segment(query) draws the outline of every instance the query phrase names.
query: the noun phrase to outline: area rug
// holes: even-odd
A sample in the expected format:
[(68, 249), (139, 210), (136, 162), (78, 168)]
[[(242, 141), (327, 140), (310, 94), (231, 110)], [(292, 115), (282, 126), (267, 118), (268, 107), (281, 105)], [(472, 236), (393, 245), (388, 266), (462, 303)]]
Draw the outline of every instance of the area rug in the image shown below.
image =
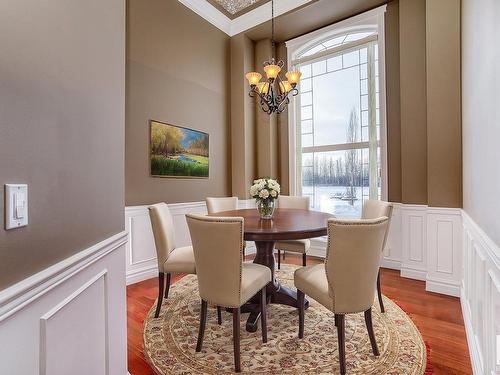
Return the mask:
[[(203, 349), (199, 354), (195, 352), (199, 322), (200, 302), (195, 275), (187, 275), (171, 287), (168, 300), (164, 301), (159, 318), (154, 318), (155, 305), (150, 311), (144, 323), (144, 355), (157, 374), (217, 374), (233, 372), (232, 315), (223, 311), (223, 325), (217, 325), (216, 309), (209, 306)], [(268, 304), (268, 343), (262, 344), (260, 326), (256, 333), (248, 333), (245, 329), (247, 314), (242, 314), (241, 325), (241, 358), (242, 372), (249, 374), (339, 374), (337, 335), (333, 314), (310, 298), (310, 306), (305, 315), (305, 335), (303, 340), (298, 340), (298, 311), (288, 306)], [(385, 314), (380, 313), (376, 298), (373, 309), (373, 323), (380, 354), (377, 358), (372, 353), (363, 314), (354, 314), (346, 316), (346, 357), (348, 374), (368, 374), (421, 375), (425, 373), (426, 363), (426, 347), (419, 331), (404, 311), (384, 295)], [(285, 285), (293, 288), (293, 272), (296, 266), (282, 265), (282, 269), (277, 271), (277, 278)]]

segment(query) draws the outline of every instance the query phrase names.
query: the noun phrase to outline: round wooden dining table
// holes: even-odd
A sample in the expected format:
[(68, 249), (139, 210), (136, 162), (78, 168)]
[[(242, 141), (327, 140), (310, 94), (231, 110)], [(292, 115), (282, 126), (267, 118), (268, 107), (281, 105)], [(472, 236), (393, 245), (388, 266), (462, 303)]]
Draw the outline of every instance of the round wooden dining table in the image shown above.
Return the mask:
[[(276, 241), (306, 239), (327, 235), (327, 220), (334, 216), (328, 213), (298, 209), (275, 209), (272, 219), (261, 219), (256, 209), (242, 209), (213, 213), (208, 216), (227, 217), (244, 217), (244, 241), (254, 241), (256, 246), (256, 255), (253, 262), (270, 268), (272, 275), (272, 280), (267, 287), (267, 302), (291, 306), (297, 308), (297, 292), (279, 283), (275, 276), (275, 269), (274, 246)], [(259, 298), (254, 298), (241, 308), (242, 313), (250, 313), (246, 325), (246, 330), (255, 333), (260, 316)], [(305, 305), (307, 309), (309, 303), (306, 299)]]

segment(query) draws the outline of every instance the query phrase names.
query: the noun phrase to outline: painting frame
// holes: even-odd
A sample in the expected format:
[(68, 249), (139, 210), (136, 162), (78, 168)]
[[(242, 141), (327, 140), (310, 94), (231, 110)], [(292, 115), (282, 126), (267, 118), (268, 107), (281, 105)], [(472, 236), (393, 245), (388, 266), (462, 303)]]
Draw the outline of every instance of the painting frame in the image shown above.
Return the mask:
[[(210, 137), (208, 133), (203, 131), (183, 126), (175, 125), (160, 121), (152, 119), (148, 121), (149, 128), (148, 137), (148, 153), (149, 173), (150, 177), (158, 178), (177, 179), (210, 179)], [(202, 136), (206, 137), (207, 151), (206, 175), (186, 175), (164, 174), (155, 174), (153, 170), (153, 147), (152, 132), (154, 124), (156, 124), (177, 129), (179, 129), (183, 132), (191, 132), (200, 134)]]

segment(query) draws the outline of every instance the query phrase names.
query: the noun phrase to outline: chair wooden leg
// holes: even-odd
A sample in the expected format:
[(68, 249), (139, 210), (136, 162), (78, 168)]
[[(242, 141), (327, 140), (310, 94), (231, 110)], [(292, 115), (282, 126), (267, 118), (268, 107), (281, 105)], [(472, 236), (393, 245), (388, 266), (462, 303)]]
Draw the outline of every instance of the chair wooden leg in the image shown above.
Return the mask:
[(299, 333), (298, 335), (299, 339), (302, 339), (304, 335), (304, 319), (305, 309), (304, 300), (305, 296), (303, 292), (299, 290), (297, 290), (297, 302), (299, 310)]
[(233, 308), (233, 340), (234, 354), (234, 358), (235, 372), (241, 372), (240, 346), (240, 308)]
[(337, 326), (338, 338), (339, 353), (340, 371), (341, 375), (344, 375), (346, 372), (345, 348), (345, 315), (337, 314), (335, 314), (337, 322), (338, 322)]
[(260, 304), (261, 302), (261, 321), (262, 339), (263, 343), (267, 343), (267, 301), (266, 290), (266, 286), (261, 289), (261, 299)]
[(380, 355), (376, 341), (373, 328), (372, 319), (372, 309), (370, 308), (364, 312), (365, 321), (367, 328), (370, 341), (372, 348), (373, 353), (376, 357)]
[(171, 280), (171, 275), (172, 274), (168, 273), (166, 275), (166, 285), (164, 298), (167, 299), (168, 297), (169, 291)]
[(200, 352), (202, 348), (204, 334), (206, 325), (207, 309), (207, 302), (203, 300), (201, 302), (200, 320), (199, 331), (196, 349), (196, 352)]
[(335, 326), (338, 327), (338, 316), (339, 315), (335, 314)]
[(161, 309), (163, 297), (164, 283), (164, 274), (163, 272), (159, 272), (158, 278), (159, 286), (159, 292), (158, 297), (157, 306), (155, 314), (155, 318), (158, 318)]
[(305, 252), (302, 256), (302, 263), (305, 268), (307, 261), (307, 257)]
[(222, 323), (222, 318), (221, 307), (219, 306), (216, 307), (217, 311), (217, 321), (220, 326)]
[(286, 251), (283, 250), (282, 259), (285, 260), (285, 257)]
[(278, 248), (277, 252), (278, 256), (278, 269), (280, 269), (281, 265), (281, 252)]
[(377, 291), (380, 308), (381, 312), (385, 314), (385, 310), (383, 302), (381, 290), (380, 275), (380, 270), (379, 270), (377, 278)]

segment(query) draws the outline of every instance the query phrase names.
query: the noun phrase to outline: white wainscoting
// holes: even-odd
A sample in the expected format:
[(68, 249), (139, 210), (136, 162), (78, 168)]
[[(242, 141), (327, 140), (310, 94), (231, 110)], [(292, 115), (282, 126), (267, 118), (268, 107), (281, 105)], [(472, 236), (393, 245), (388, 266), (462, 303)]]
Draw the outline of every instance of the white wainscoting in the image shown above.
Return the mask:
[(127, 374), (125, 274), (125, 244), (128, 234), (124, 231), (105, 240), (51, 267), (0, 292), (0, 374), (26, 375), (31, 374), (50, 375), (69, 374), (86, 375), (90, 374), (101, 375)]
[[(381, 265), (385, 267), (400, 270), (402, 276), (426, 281), (427, 290), (455, 296), (460, 295), (462, 245), (461, 244), (462, 230), (460, 209), (440, 208), (432, 208), (421, 205), (412, 205), (395, 203), (388, 239)], [(156, 254), (147, 206), (132, 206), (125, 208), (126, 229), (129, 233), (129, 241), (127, 245), (127, 285), (156, 276), (157, 272)], [(205, 202), (171, 204), (169, 205), (174, 221), (177, 246), (190, 245), (190, 238), (185, 219), (185, 213), (206, 214)], [(321, 257), (326, 256), (326, 239), (320, 238), (312, 241), (310, 255)], [(253, 200), (241, 200), (239, 204), (240, 208), (255, 207)], [(247, 245), (247, 254), (255, 251), (253, 243)]]
[[(158, 270), (154, 240), (147, 205), (142, 206), (130, 206), (125, 208), (125, 224), (126, 230), (129, 234), (129, 240), (127, 244), (126, 254), (126, 262), (127, 285), (157, 276)], [(187, 213), (203, 214), (207, 214), (206, 206), (205, 202), (193, 202), (189, 203), (176, 203), (168, 205), (173, 218), (175, 229), (175, 239), (177, 247), (186, 246), (191, 244), (190, 236), (185, 217)], [(255, 207), (255, 203), (251, 200), (239, 200), (239, 208), (251, 208)], [(246, 254), (249, 254), (255, 251), (254, 243), (247, 243)]]
[(463, 265), (464, 275), (461, 290), (461, 303), (470, 355), (474, 374), (484, 374), (493, 375), (500, 374), (499, 358), (497, 356), (500, 349), (497, 344), (500, 333), (500, 249), (463, 210), (462, 214), (463, 222)]

